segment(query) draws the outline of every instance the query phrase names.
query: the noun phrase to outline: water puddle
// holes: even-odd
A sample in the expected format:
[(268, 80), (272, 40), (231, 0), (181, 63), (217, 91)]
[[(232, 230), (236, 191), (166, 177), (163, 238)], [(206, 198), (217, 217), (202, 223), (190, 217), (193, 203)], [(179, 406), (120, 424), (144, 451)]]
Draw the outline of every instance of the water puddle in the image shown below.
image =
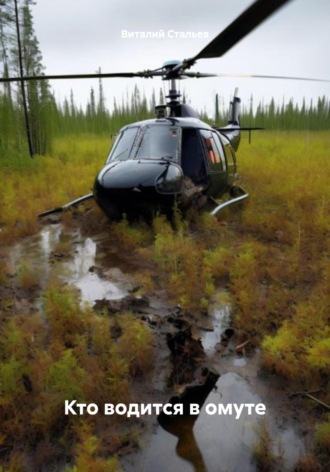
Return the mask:
[(236, 367), (242, 367), (246, 366), (246, 359), (243, 357), (238, 357), (233, 359), (233, 365)]
[(11, 273), (15, 274), (24, 264), (30, 272), (34, 274), (37, 281), (41, 284), (46, 280), (48, 280), (51, 269), (49, 258), (51, 252), (59, 240), (61, 232), (61, 226), (58, 224), (47, 227), (41, 230), (39, 234), (26, 238), (12, 246), (9, 251), (9, 264)]
[(295, 433), (292, 427), (282, 429), (277, 426), (276, 420), (268, 415), (260, 416), (254, 413), (250, 416), (245, 408), (240, 417), (236, 420), (236, 414), (220, 415), (211, 415), (206, 412), (208, 404), (221, 404), (225, 406), (229, 404), (263, 403), (262, 399), (257, 394), (253, 393), (248, 383), (240, 374), (229, 372), (221, 376), (216, 385), (216, 390), (211, 392), (197, 420), (193, 418), (180, 418), (176, 423), (164, 428), (157, 426), (156, 432), (152, 436), (148, 444), (144, 444), (142, 453), (132, 459), (124, 461), (125, 471), (132, 472), (136, 470), (164, 472), (254, 472), (258, 470), (253, 457), (253, 446), (259, 439), (258, 432), (261, 420), (266, 417), (268, 427), (274, 440), (271, 447), (273, 452), (281, 461), (283, 471), (289, 471), (299, 458), (304, 450), (304, 445)]
[(128, 295), (129, 292), (125, 286), (125, 281), (121, 284), (104, 279), (99, 276), (95, 268), (97, 244), (90, 238), (87, 238), (77, 245), (73, 261), (70, 261), (67, 265), (69, 275), (68, 282), (76, 287), (80, 290), (82, 301), (91, 303), (92, 305), (95, 300), (100, 300), (104, 299), (111, 300), (116, 300), (121, 299)]
[(226, 305), (222, 306), (215, 306), (211, 308), (209, 316), (213, 321), (213, 330), (211, 331), (203, 332), (202, 337), (202, 343), (205, 351), (208, 355), (212, 355), (215, 352), (217, 344), (221, 341), (221, 335), (230, 324), (230, 308)]
[[(10, 269), (13, 274), (18, 273), (23, 264), (28, 269), (41, 289), (45, 289), (51, 277), (55, 277), (67, 284), (72, 285), (79, 289), (82, 301), (92, 304), (96, 300), (104, 299), (115, 300), (120, 299), (128, 295), (130, 286), (123, 273), (114, 270), (114, 281), (110, 277), (104, 278), (96, 268), (97, 254), (97, 244), (90, 238), (81, 238), (79, 233), (69, 236), (69, 247), (74, 248), (74, 255), (71, 257), (71, 251), (64, 256), (56, 251), (62, 235), (62, 228), (60, 224), (45, 226), (38, 234), (16, 243), (9, 251), (9, 259)], [(40, 300), (36, 300), (36, 305), (40, 307)]]
[[(251, 450), (256, 438), (256, 426), (258, 418), (246, 415), (245, 411), (239, 419), (235, 419), (235, 415), (229, 415), (215, 416), (207, 414), (205, 405), (195, 424), (190, 425), (185, 419), (178, 423), (176, 433), (171, 435), (163, 429), (153, 438), (146, 452), (145, 472), (156, 470), (160, 472), (171, 470), (207, 472), (232, 471), (252, 471), (256, 470), (252, 462), (252, 455)], [(260, 399), (251, 393), (245, 381), (238, 374), (228, 373), (220, 377), (216, 385), (217, 391), (210, 393), (206, 404), (251, 403), (261, 403)], [(167, 458), (165, 462), (160, 465), (161, 457)]]
[[(304, 444), (296, 433), (292, 423), (279, 418), (272, 393), (265, 390), (264, 382), (257, 376), (258, 363), (241, 354), (237, 354), (235, 349), (236, 338), (230, 324), (230, 308), (226, 306), (213, 306), (209, 317), (214, 320), (214, 330), (201, 330), (201, 338), (208, 360), (221, 375), (205, 402), (198, 417), (194, 416), (178, 417), (174, 422), (172, 416), (167, 422), (162, 420), (156, 427), (152, 436), (145, 439), (141, 452), (123, 460), (124, 470), (128, 472), (139, 470), (146, 472), (177, 472), (255, 472), (259, 470), (254, 459), (254, 447), (260, 440), (260, 435), (264, 433), (263, 424), (272, 439), (269, 447), (277, 460), (278, 470), (290, 471), (305, 450)], [(208, 408), (220, 404), (225, 408), (229, 405), (262, 404), (266, 406), (266, 415), (258, 415), (253, 408), (252, 414), (244, 407), (238, 419), (234, 408), (227, 414), (211, 414)], [(224, 348), (219, 350), (219, 345)]]

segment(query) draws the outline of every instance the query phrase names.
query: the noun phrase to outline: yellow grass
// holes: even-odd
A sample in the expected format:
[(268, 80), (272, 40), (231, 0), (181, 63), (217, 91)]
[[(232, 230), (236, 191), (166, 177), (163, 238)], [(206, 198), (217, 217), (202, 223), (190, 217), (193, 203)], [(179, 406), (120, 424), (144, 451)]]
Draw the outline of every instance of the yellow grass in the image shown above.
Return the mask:
[(80, 136), (73, 136), (62, 140), (58, 140), (54, 146), (55, 150), (52, 156), (37, 157), (23, 161), (12, 161), (9, 155), (6, 163), (2, 163), (1, 171), (3, 175), (0, 191), (1, 204), (0, 209), (0, 241), (10, 241), (14, 238), (31, 234), (38, 230), (38, 223), (37, 214), (54, 207), (61, 206), (69, 201), (91, 192), (96, 173), (104, 164), (110, 145), (110, 139), (106, 137)]
[[(250, 147), (245, 138), (238, 153), (242, 186), (251, 194), (249, 200), (240, 207), (230, 208), (216, 218), (201, 213), (189, 222), (176, 221), (175, 229), (161, 217), (156, 218), (152, 229), (138, 224), (129, 227), (125, 221), (110, 227), (128, 250), (141, 251), (141, 280), (156, 288), (166, 288), (175, 303), (180, 303), (183, 310), (198, 312), (206, 309), (217, 288), (226, 285), (230, 294), (235, 327), (248, 331), (252, 337), (252, 344), (262, 346), (264, 367), (288, 379), (290, 388), (294, 385), (311, 390), (321, 387), (329, 371), (330, 345), (327, 319), (329, 311), (329, 264), (330, 132), (277, 133), (256, 134)], [(8, 417), (1, 409), (2, 421), (9, 429), (6, 437), (0, 437), (1, 442), (9, 447), (15, 437), (23, 441), (31, 432), (25, 430), (25, 424), (30, 424), (34, 435), (46, 431), (56, 423), (58, 413), (53, 399), (64, 386), (61, 382), (63, 375), (77, 375), (77, 397), (103, 401), (105, 392), (122, 399), (130, 397), (129, 378), (149, 366), (151, 340), (148, 332), (128, 314), (122, 321), (125, 333), (115, 345), (109, 333), (108, 319), (81, 312), (77, 301), (69, 294), (59, 292), (56, 287), (47, 292), (45, 306), (48, 324), (46, 341), (43, 326), (38, 316), (18, 317), (5, 323), (0, 336), (0, 401), (6, 403)], [(2, 163), (3, 180), (0, 190), (0, 243), (6, 243), (39, 230), (36, 214), (90, 192), (95, 175), (104, 163), (109, 145), (108, 138), (76, 136), (57, 141), (53, 155), (26, 161)], [(83, 455), (82, 450), (87, 444), (99, 449), (93, 428), (77, 439), (82, 447), (77, 453), (80, 463), (98, 461), (98, 454)], [(31, 415), (27, 417), (18, 407), (29, 396), (17, 379), (25, 375), (34, 381), (35, 395), (31, 396)], [(322, 451), (328, 442), (328, 426), (319, 426), (317, 439)], [(21, 286), (31, 287), (35, 277), (22, 267), (20, 275)], [(33, 402), (37, 394), (44, 395), (44, 408), (39, 408)], [(3, 264), (0, 270), (0, 280), (6, 282), (9, 270)], [(31, 355), (36, 367), (29, 368)], [(143, 254), (149, 260), (143, 265)], [(93, 357), (89, 352), (91, 343), (93, 347)], [(93, 373), (93, 382), (87, 382)], [(15, 413), (17, 422), (11, 421)]]

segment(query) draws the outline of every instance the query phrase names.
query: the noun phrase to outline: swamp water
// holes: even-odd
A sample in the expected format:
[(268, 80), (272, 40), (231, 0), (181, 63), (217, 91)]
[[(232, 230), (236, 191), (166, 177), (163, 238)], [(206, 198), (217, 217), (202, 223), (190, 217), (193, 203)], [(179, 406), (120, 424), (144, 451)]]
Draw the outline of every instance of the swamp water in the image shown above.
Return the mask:
[[(202, 341), (205, 351), (212, 359), (212, 365), (221, 374), (214, 389), (209, 395), (197, 418), (180, 418), (176, 421), (170, 420), (168, 425), (155, 424), (154, 433), (143, 440), (142, 451), (123, 460), (124, 470), (128, 472), (140, 471), (147, 472), (219, 472), (256, 472), (258, 469), (254, 460), (254, 448), (267, 430), (271, 438), (270, 448), (277, 461), (277, 468), (271, 470), (291, 471), (305, 449), (303, 442), (296, 433), (293, 424), (278, 416), (271, 391), (265, 394), (265, 386), (256, 374), (257, 364), (244, 357), (239, 357), (231, 351), (222, 355), (216, 354), (215, 347), (219, 343), (220, 335), (228, 326), (230, 312), (226, 305), (222, 309), (213, 309), (214, 330), (202, 333)], [(250, 415), (245, 407), (237, 420), (235, 413), (225, 415), (211, 414), (208, 406), (221, 404), (225, 407), (229, 404), (262, 404), (266, 405), (266, 413), (263, 417), (254, 412)], [(264, 394), (257, 393), (260, 389)], [(261, 423), (264, 422), (264, 430)]]
[(73, 257), (65, 257), (61, 252), (56, 250), (60, 242), (63, 227), (59, 224), (45, 226), (39, 234), (25, 239), (14, 245), (10, 250), (9, 259), (13, 271), (24, 263), (31, 273), (35, 274), (36, 280), (44, 290), (51, 278), (57, 278), (65, 284), (71, 285), (80, 290), (82, 303), (87, 302), (91, 304), (96, 300), (105, 299), (114, 300), (121, 299), (128, 295), (129, 284), (119, 270), (114, 271), (114, 280), (101, 278), (95, 266), (96, 260), (97, 243), (90, 238), (81, 238), (78, 232), (72, 235), (68, 243), (74, 247)]
[[(192, 472), (250, 472), (257, 470), (253, 457), (253, 445), (260, 440), (260, 424), (264, 417), (272, 440), (272, 451), (281, 461), (281, 470), (289, 472), (304, 451), (304, 444), (295, 432), (294, 425), (280, 419), (272, 400), (274, 393), (268, 394), (262, 381), (256, 374), (257, 364), (253, 364), (250, 358), (238, 357), (233, 351), (220, 355), (215, 349), (221, 335), (228, 326), (230, 314), (229, 308), (225, 306), (220, 309), (215, 307), (212, 313), (213, 321), (213, 331), (201, 332), (203, 346), (214, 367), (221, 375), (214, 390), (210, 393), (197, 419), (181, 418), (164, 429), (154, 420), (154, 433), (145, 433), (141, 439), (139, 452), (123, 457), (121, 461), (125, 472)], [(51, 278), (55, 276), (67, 284), (73, 285), (80, 290), (82, 301), (90, 303), (102, 299), (114, 300), (121, 299), (129, 294), (130, 284), (118, 267), (102, 267), (98, 270), (100, 263), (97, 259), (97, 242), (90, 238), (83, 238), (77, 233), (72, 235), (70, 242), (74, 248), (73, 257), (65, 258), (55, 252), (61, 237), (62, 227), (58, 224), (43, 227), (38, 235), (25, 239), (11, 247), (8, 255), (13, 271), (24, 262), (31, 272), (36, 273), (41, 290), (45, 288)], [(232, 415), (211, 415), (206, 413), (206, 405), (211, 404), (226, 404), (261, 403), (266, 405), (267, 411), (265, 416), (249, 415), (245, 407), (238, 420), (234, 411)], [(42, 299), (35, 299), (36, 306), (42, 307)], [(101, 276), (106, 272), (107, 278)]]

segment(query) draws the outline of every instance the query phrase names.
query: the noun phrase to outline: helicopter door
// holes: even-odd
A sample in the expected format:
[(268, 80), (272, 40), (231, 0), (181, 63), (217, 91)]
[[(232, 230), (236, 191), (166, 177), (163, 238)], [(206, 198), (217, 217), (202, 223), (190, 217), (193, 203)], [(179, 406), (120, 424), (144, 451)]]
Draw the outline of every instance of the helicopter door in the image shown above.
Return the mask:
[(211, 184), (210, 193), (214, 194), (222, 191), (226, 187), (227, 177), (227, 168), (225, 156), (220, 142), (218, 136), (215, 131), (207, 130), (201, 130), (200, 132), (204, 146), (207, 157), (207, 161), (210, 173), (211, 180)]
[(181, 164), (182, 170), (185, 176), (190, 178), (195, 185), (206, 185), (208, 181), (206, 169), (202, 144), (199, 137), (196, 129), (182, 128), (182, 141)]

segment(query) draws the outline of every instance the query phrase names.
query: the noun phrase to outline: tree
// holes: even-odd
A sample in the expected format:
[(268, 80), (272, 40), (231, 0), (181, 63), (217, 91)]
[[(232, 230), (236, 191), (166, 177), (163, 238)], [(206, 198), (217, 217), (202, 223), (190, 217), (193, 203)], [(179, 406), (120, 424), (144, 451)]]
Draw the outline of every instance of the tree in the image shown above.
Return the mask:
[[(3, 69), (2, 74), (3, 78), (9, 78), (9, 31), (8, 31), (11, 19), (10, 18), (10, 10), (8, 0), (0, 0), (0, 65), (2, 64)], [(11, 91), (11, 85), (9, 82), (3, 84), (4, 92), (8, 99), (12, 100)]]
[[(31, 81), (26, 84), (26, 88), (28, 104), (28, 118), (30, 122), (30, 136), (32, 144), (32, 154), (45, 154), (50, 151), (51, 145), (50, 138), (51, 128), (50, 123), (51, 103), (52, 98), (48, 82), (46, 81)], [(39, 44), (34, 32), (33, 21), (31, 10), (32, 0), (25, 0), (21, 7), (22, 37), (23, 65), (23, 73), (27, 76), (38, 75), (42, 75), (44, 71), (42, 63), (42, 56), (39, 48)]]
[[(106, 100), (104, 95), (102, 79), (100, 77), (99, 82), (99, 98), (97, 106), (97, 129), (102, 132), (106, 132), (108, 128), (107, 123), (108, 125), (108, 114), (106, 108)], [(101, 68), (99, 68), (99, 72), (101, 75)]]
[(216, 93), (215, 98), (215, 122), (218, 126), (220, 120), (219, 103), (219, 98), (218, 93)]
[(156, 104), (156, 100), (155, 91), (153, 87), (152, 92), (152, 94), (150, 104), (150, 108), (151, 112), (154, 112), (155, 110)]
[[(0, 64), (3, 77), (23, 77), (43, 74), (42, 58), (37, 39), (34, 32), (33, 21), (31, 10), (32, 0), (0, 0)], [(51, 148), (51, 113), (54, 108), (55, 104), (47, 81), (31, 81), (27, 82), (21, 80), (14, 86), (16, 111), (19, 115), (23, 113), (28, 144), (31, 157), (35, 154), (46, 154)], [(9, 83), (4, 86), (5, 96), (13, 103), (13, 92)], [(20, 132), (20, 126), (16, 126), (15, 133)]]
[(164, 94), (162, 88), (160, 88), (159, 95), (159, 103), (157, 104), (161, 105), (165, 103), (164, 96)]

